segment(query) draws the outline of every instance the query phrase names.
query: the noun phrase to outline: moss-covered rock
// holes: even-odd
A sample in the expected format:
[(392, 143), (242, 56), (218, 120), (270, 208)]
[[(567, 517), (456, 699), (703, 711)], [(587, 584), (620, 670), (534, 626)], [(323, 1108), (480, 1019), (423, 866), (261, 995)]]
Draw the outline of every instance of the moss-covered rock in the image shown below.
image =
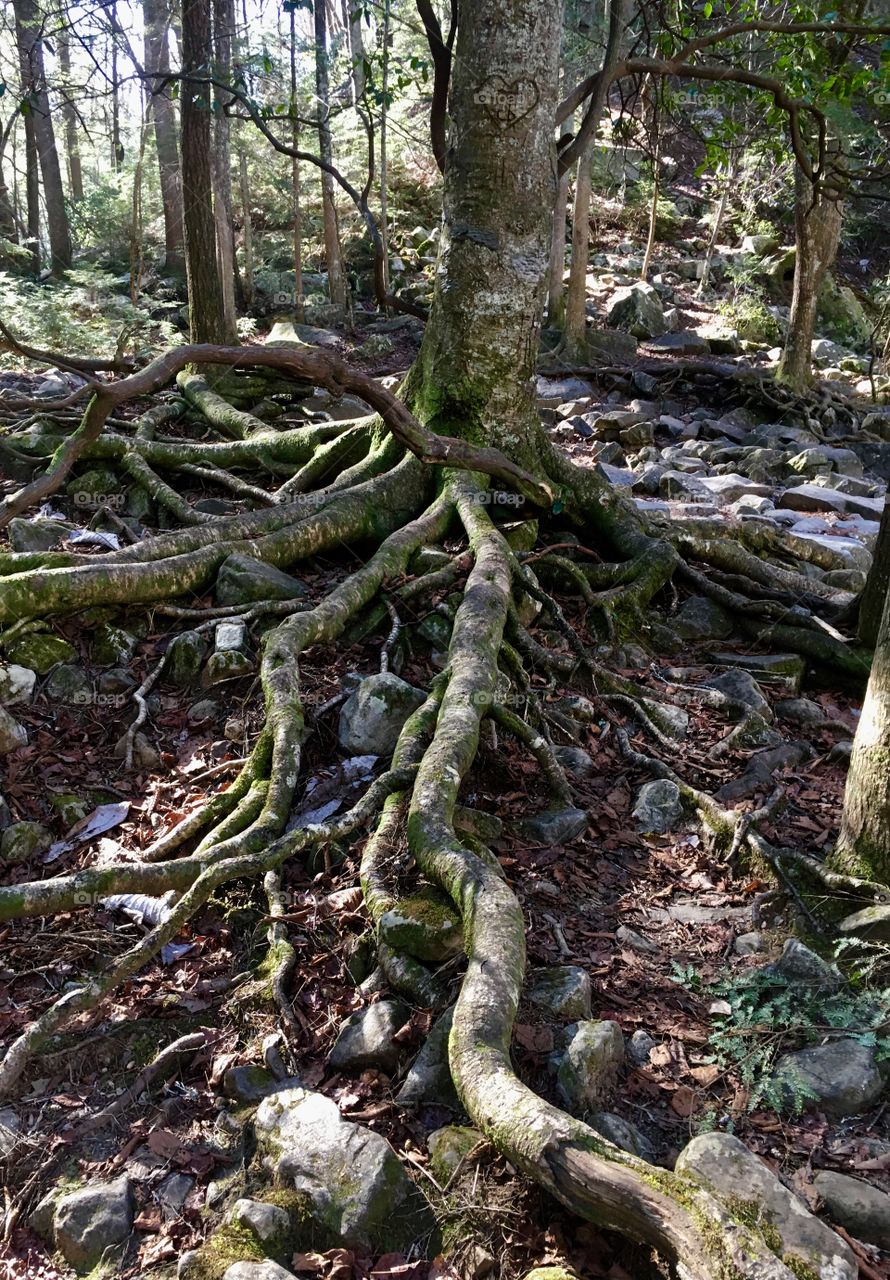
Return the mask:
[(93, 639), (92, 654), (93, 659), (99, 666), (126, 666), (132, 657), (138, 642), (137, 637), (120, 627), (105, 623), (98, 631)]
[(67, 829), (73, 826), (89, 814), (94, 806), (90, 802), (72, 793), (58, 793), (49, 795), (49, 802), (50, 806), (58, 816), (63, 826)]
[(8, 657), (16, 663), (32, 669), (41, 675), (45, 675), (55, 664), (69, 662), (76, 656), (73, 646), (61, 637), (45, 632), (33, 632), (12, 641), (7, 648)]
[(0, 862), (9, 865), (14, 865), (28, 861), (47, 850), (52, 842), (52, 836), (49, 830), (38, 822), (24, 821), (9, 825), (0, 838)]
[(379, 937), (396, 951), (405, 953), (427, 963), (440, 963), (459, 953), (463, 944), (463, 933), (460, 918), (445, 895), (435, 888), (428, 887), (409, 898), (401, 899), (396, 906), (384, 913), (379, 922)]
[(449, 1125), (431, 1132), (427, 1140), (427, 1144), (432, 1172), (442, 1186), (448, 1181), (460, 1163), (482, 1139), (481, 1133), (472, 1127), (455, 1125)]

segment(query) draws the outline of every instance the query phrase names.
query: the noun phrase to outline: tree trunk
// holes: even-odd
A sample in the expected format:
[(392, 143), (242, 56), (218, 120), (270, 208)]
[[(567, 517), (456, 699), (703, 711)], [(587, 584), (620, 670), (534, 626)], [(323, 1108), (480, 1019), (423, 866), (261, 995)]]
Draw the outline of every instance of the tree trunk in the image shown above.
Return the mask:
[(60, 274), (70, 268), (72, 261), (72, 245), (44, 66), (42, 20), (35, 0), (14, 0), (17, 39), (22, 81), (22, 97), (28, 104), (28, 113), (33, 123), (33, 136), (39, 159), (42, 177), (53, 274)]
[[(559, 5), (551, 0), (489, 0), (462, 10), (451, 98), (451, 111), (455, 124), (446, 161), (442, 225), (433, 302), (418, 359), (409, 376), (406, 395), (421, 420), (440, 433), (496, 446), (528, 471), (536, 469), (539, 425), (534, 395), (534, 377), (550, 255), (552, 214), (557, 190), (553, 125), (559, 46)], [(522, 76), (517, 80), (515, 47), (522, 49)], [(504, 81), (511, 87), (507, 97), (502, 90)]]
[[(566, 170), (559, 179), (552, 228), (547, 310), (547, 320), (550, 328), (561, 329), (565, 322), (565, 254), (567, 239), (567, 218), (570, 171)], [(571, 135), (573, 128), (573, 119), (570, 115), (560, 126), (560, 137)]]
[(836, 256), (842, 223), (843, 205), (840, 197), (840, 175), (829, 167), (824, 183), (815, 197), (812, 183), (798, 165), (795, 178), (795, 237), (796, 251), (792, 301), (787, 340), (776, 375), (778, 380), (795, 389), (803, 390), (812, 382), (811, 349), (815, 328), (821, 285)]
[(165, 0), (143, 0), (143, 16), (145, 36), (145, 65), (148, 72), (157, 74), (159, 78), (149, 82), (151, 96), (149, 102), (154, 129), (164, 221), (165, 247), (164, 274), (179, 277), (185, 275), (183, 204), (177, 125), (173, 103), (161, 77), (169, 72), (169, 11)]
[[(213, 152), (213, 200), (219, 268), (226, 327), (230, 334), (235, 335), (237, 331), (235, 296), (235, 267), (230, 142), (230, 123), (224, 109), (231, 99), (231, 95), (214, 87)], [(216, 76), (224, 82), (228, 81), (231, 74), (233, 33), (235, 24), (233, 0), (213, 0), (213, 36)]]
[(40, 219), (40, 188), (38, 146), (33, 115), (29, 113), (25, 118), (25, 191), (28, 240), (31, 246), (31, 262), (33, 275), (39, 275), (41, 268)]
[[(305, 320), (302, 272), (302, 228), (300, 163), (296, 156), (291, 157), (291, 182), (293, 227), (292, 238), (294, 269), (294, 313), (298, 322)], [(292, 6), (289, 11), (290, 25), (289, 55), (290, 59), (290, 91), (291, 145), (294, 150), (299, 149), (300, 131), (297, 89), (297, 53), (295, 23), (295, 11)]]
[[(189, 176), (184, 189), (184, 220), (191, 341), (199, 343), (231, 344), (235, 339), (227, 325), (218, 263), (212, 193), (211, 144), (211, 118), (207, 88), (184, 79), (182, 87), (182, 171)], [(210, 0), (184, 0), (182, 8), (182, 60), (184, 73), (195, 75), (212, 63)]]
[(382, 99), (380, 111), (380, 163), (379, 167), (380, 195), (380, 226), (383, 257), (383, 280), (385, 291), (390, 292), (390, 275), (388, 212), (388, 108), (387, 101), (390, 61), (391, 23), (391, 0), (384, 0), (382, 36), (383, 43), (382, 56)]
[(82, 167), (79, 146), (77, 114), (71, 96), (71, 70), (69, 32), (67, 28), (63, 27), (58, 31), (57, 46), (60, 70), (64, 81), (62, 93), (62, 113), (65, 129), (65, 142), (71, 199), (74, 203), (81, 201), (84, 195), (82, 173)]
[[(326, 0), (315, 0), (314, 8), (315, 32), (316, 106), (318, 117), (319, 157), (325, 162), (332, 163), (332, 140), (329, 119), (330, 103)], [(321, 171), (324, 235), (329, 297), (331, 304), (345, 306), (346, 294), (334, 196), (334, 180), (329, 173)]]
[(124, 150), (121, 138), (120, 125), (120, 98), (118, 68), (118, 52), (116, 32), (118, 27), (116, 5), (111, 3), (109, 13), (112, 33), (110, 40), (111, 84), (111, 104), (112, 108), (111, 141), (112, 168), (114, 172), (119, 172), (122, 166), (124, 158)]
[(890, 502), (883, 511), (874, 553), (874, 558), (859, 605), (858, 636), (860, 643), (870, 649), (876, 649), (885, 600), (890, 589)]
[(254, 300), (254, 265), (252, 223), (250, 189), (246, 153), (244, 149), (239, 149), (239, 160), (240, 193), (242, 212), (244, 271), (244, 287), (246, 307), (252, 307)]
[(879, 883), (890, 884), (890, 594), (885, 593), (875, 652), (865, 699), (855, 737), (846, 784), (841, 830), (837, 845), (827, 861), (833, 869)]

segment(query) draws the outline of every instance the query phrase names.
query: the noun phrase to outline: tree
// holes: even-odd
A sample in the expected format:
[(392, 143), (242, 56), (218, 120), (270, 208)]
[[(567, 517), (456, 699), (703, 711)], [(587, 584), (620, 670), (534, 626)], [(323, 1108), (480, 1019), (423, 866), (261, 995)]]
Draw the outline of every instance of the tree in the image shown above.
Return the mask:
[[(23, 108), (31, 118), (33, 145), (36, 149), (42, 175), (53, 274), (60, 274), (69, 269), (72, 262), (72, 245), (44, 65), (43, 44), (43, 24), (36, 0), (15, 0), (14, 9), (22, 84)], [(29, 223), (32, 223), (33, 210), (29, 201)]]
[(884, 885), (890, 885), (890, 593), (885, 593), (882, 614), (866, 694), (854, 740), (844, 796), (843, 819), (838, 842), (829, 859), (832, 868), (840, 872)]
[[(226, 329), (232, 335), (237, 329), (236, 306), (236, 263), (234, 247), (232, 184), (231, 174), (230, 127), (227, 109), (231, 102), (231, 95), (216, 84), (213, 91), (214, 103), (212, 147), (213, 200), (220, 279), (222, 288)], [(216, 77), (224, 84), (230, 80), (232, 64), (232, 45), (235, 23), (234, 0), (213, 0), (213, 38)]]
[[(330, 96), (326, 0), (315, 0), (314, 9), (316, 87), (316, 110), (318, 122), (319, 156), (329, 166), (332, 162), (332, 141), (329, 116), (331, 107)], [(334, 180), (329, 172), (322, 170), (321, 175), (325, 253), (328, 278), (328, 291), (331, 304), (342, 307), (346, 302), (346, 288), (334, 195)]]
[(62, 112), (65, 129), (65, 140), (71, 197), (72, 201), (77, 202), (83, 200), (84, 192), (76, 109), (72, 100), (70, 83), (71, 69), (69, 31), (63, 24), (58, 33), (57, 44), (60, 70), (65, 83), (62, 92)]
[(219, 268), (213, 204), (210, 91), (196, 79), (212, 62), (212, 49), (210, 0), (184, 0), (182, 8), (182, 56), (184, 77), (181, 97), (182, 137), (183, 195), (184, 224), (191, 335), (195, 342), (231, 343), (237, 340), (226, 312)]
[(145, 37), (144, 61), (148, 79), (149, 102), (154, 131), (164, 222), (165, 255), (164, 272), (174, 277), (184, 275), (185, 271), (182, 185), (175, 113), (168, 86), (163, 78), (170, 72), (169, 49), (169, 14), (165, 0), (143, 0), (143, 17)]

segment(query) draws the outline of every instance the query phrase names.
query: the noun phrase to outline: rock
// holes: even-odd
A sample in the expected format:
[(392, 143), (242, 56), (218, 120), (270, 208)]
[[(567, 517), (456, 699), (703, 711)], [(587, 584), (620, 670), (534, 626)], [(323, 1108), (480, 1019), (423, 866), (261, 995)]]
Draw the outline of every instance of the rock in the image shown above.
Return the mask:
[(805, 661), (798, 654), (736, 654), (725, 652), (715, 652), (712, 657), (717, 664), (734, 669), (740, 668), (764, 684), (778, 685), (798, 692), (805, 670)]
[(7, 706), (30, 701), (36, 682), (36, 672), (28, 668), (16, 664), (0, 665), (0, 704)]
[(859, 1114), (875, 1104), (883, 1093), (883, 1080), (875, 1062), (874, 1049), (851, 1039), (840, 1039), (826, 1044), (783, 1055), (778, 1062), (772, 1079), (790, 1107), (799, 1100), (805, 1108), (815, 1107), (832, 1116), (841, 1117)]
[(860, 1240), (883, 1249), (890, 1249), (890, 1196), (863, 1180), (831, 1171), (819, 1171), (814, 1178), (814, 1185), (821, 1198), (832, 1221)]
[(698, 478), (675, 469), (665, 470), (659, 481), (658, 490), (659, 496), (666, 498), (705, 498), (706, 492)]
[(157, 1195), (165, 1220), (172, 1221), (180, 1216), (184, 1207), (189, 1194), (195, 1186), (195, 1178), (181, 1173), (170, 1173), (159, 1185)]
[(454, 1010), (450, 1008), (440, 1015), (432, 1027), (420, 1051), (406, 1074), (404, 1081), (396, 1096), (396, 1101), (403, 1107), (442, 1105), (456, 1111), (461, 1109), (448, 1063), (448, 1042)]
[(28, 737), (26, 728), (17, 721), (4, 707), (0, 706), (0, 755), (9, 753), (27, 745)]
[(195, 631), (183, 631), (174, 638), (167, 649), (167, 658), (164, 671), (165, 677), (178, 686), (187, 687), (196, 683), (206, 651), (206, 642), (203, 636)]
[(23, 821), (8, 826), (0, 838), (0, 862), (6, 865), (15, 865), (26, 862), (48, 850), (52, 842), (52, 833), (40, 823), (29, 821)]
[(419, 1238), (431, 1231), (435, 1224), (428, 1202), (406, 1173), (385, 1138), (357, 1124), (342, 1120), (336, 1103), (319, 1094), (293, 1088), (280, 1090), (261, 1103), (254, 1122), (258, 1143), (278, 1183), (307, 1193), (314, 1220), (341, 1246), (373, 1254), (386, 1251), (406, 1251)]
[(67, 522), (49, 519), (38, 519), (28, 520), (20, 518), (15, 518), (9, 522), (9, 536), (11, 549), (16, 552), (40, 553), (51, 549), (67, 538), (68, 534), (74, 531), (75, 526)]
[(50, 699), (69, 705), (89, 705), (93, 700), (93, 686), (86, 672), (75, 664), (63, 663), (53, 668), (46, 683), (45, 692)]
[(480, 1142), (482, 1135), (475, 1129), (467, 1126), (449, 1125), (436, 1130), (428, 1135), (427, 1144), (432, 1169), (434, 1174), (441, 1183), (447, 1182), (465, 1156)]
[(643, 1065), (648, 1064), (651, 1050), (656, 1047), (657, 1041), (644, 1030), (638, 1029), (632, 1035), (627, 1045), (627, 1056), (637, 1065)]
[(133, 1207), (130, 1180), (125, 1174), (112, 1182), (92, 1184), (62, 1197), (56, 1203), (54, 1218), (54, 1234), (56, 1246), (68, 1263), (80, 1271), (89, 1271), (102, 1261), (106, 1254), (121, 1247), (130, 1234), (133, 1223)]
[(885, 502), (885, 498), (870, 498), (842, 493), (838, 490), (811, 483), (806, 483), (784, 490), (776, 500), (782, 508), (801, 511), (834, 511), (838, 513), (849, 512), (860, 515), (867, 519), (880, 520)]
[(691, 640), (717, 638), (724, 639), (731, 635), (734, 629), (733, 621), (729, 613), (707, 597), (699, 596), (691, 596), (685, 601), (672, 621), (673, 630), (684, 639)]
[(545, 810), (531, 818), (525, 819), (516, 824), (520, 834), (527, 839), (540, 842), (549, 847), (561, 844), (576, 838), (587, 830), (588, 818), (585, 810), (570, 807), (559, 810)]
[(756, 483), (748, 478), (734, 473), (699, 477), (699, 482), (713, 498), (722, 504), (730, 504), (745, 496), (769, 498), (772, 492), (772, 486)]
[(819, 704), (808, 699), (789, 699), (778, 702), (773, 706), (778, 719), (795, 724), (804, 725), (816, 725), (824, 723), (827, 717), (824, 710)]
[(595, 361), (604, 360), (610, 363), (622, 363), (635, 357), (637, 350), (637, 342), (634, 336), (619, 329), (613, 331), (589, 329), (585, 333), (584, 344), (590, 358)]
[(624, 1061), (625, 1052), (623, 1035), (616, 1022), (608, 1020), (578, 1022), (566, 1028), (567, 1041), (565, 1050), (559, 1057), (557, 1069), (557, 1084), (560, 1094), (574, 1114), (582, 1114), (601, 1105), (612, 1089), (617, 1073)]
[(761, 714), (771, 715), (769, 703), (763, 694), (754, 678), (749, 672), (739, 669), (732, 669), (719, 676), (706, 680), (703, 687), (715, 689), (733, 701), (755, 710)]
[(0, 1159), (6, 1159), (13, 1150), (22, 1131), (22, 1121), (13, 1107), (0, 1109)]
[(773, 503), (768, 497), (751, 494), (744, 494), (730, 505), (730, 510), (735, 514), (740, 516), (751, 515), (762, 515), (773, 510)]
[(551, 1266), (542, 1266), (534, 1268), (523, 1277), (523, 1280), (577, 1280), (575, 1273), (564, 1267), (556, 1265)]
[(760, 1223), (776, 1237), (775, 1245), (769, 1244), (797, 1276), (829, 1277), (833, 1280), (857, 1280), (858, 1266), (849, 1246), (808, 1211), (803, 1203), (781, 1184), (777, 1176), (736, 1138), (728, 1134), (708, 1133), (694, 1138), (681, 1153), (675, 1171), (711, 1189), (733, 1212), (733, 1206), (749, 1208), (755, 1223)]
[(461, 952), (463, 948), (463, 931), (460, 919), (447, 897), (441, 891), (431, 888), (399, 901), (397, 906), (385, 912), (379, 920), (378, 929), (380, 939), (397, 951), (405, 953), (421, 961), (438, 964)]
[(576, 777), (584, 777), (590, 775), (595, 769), (594, 761), (588, 752), (578, 747), (561, 745), (554, 747), (554, 753), (558, 762), (567, 773)]
[(92, 659), (98, 666), (126, 666), (132, 658), (138, 643), (137, 638), (122, 628), (105, 623), (98, 630), (93, 641), (92, 650)]
[(607, 315), (607, 323), (609, 327), (626, 331), (637, 338), (646, 339), (659, 337), (665, 333), (667, 328), (661, 299), (653, 286), (642, 281), (616, 291), (610, 300)]
[(861, 569), (850, 568), (846, 569), (829, 570), (823, 574), (823, 582), (828, 586), (858, 594), (864, 591), (867, 579), (867, 573)]
[(762, 257), (766, 254), (773, 252), (778, 248), (778, 240), (771, 234), (752, 234), (743, 236), (741, 247), (741, 252)]
[(286, 1242), (291, 1232), (290, 1216), (286, 1210), (273, 1204), (241, 1197), (236, 1201), (229, 1215), (229, 1220), (249, 1231), (267, 1253), (278, 1253), (282, 1244)]
[(633, 815), (641, 832), (663, 832), (671, 830), (681, 820), (683, 813), (682, 793), (676, 783), (666, 779), (659, 779), (645, 784), (640, 788), (633, 811)]
[(293, 1273), (271, 1260), (265, 1259), (261, 1261), (238, 1261), (227, 1268), (223, 1275), (222, 1280), (296, 1280)]
[(747, 956), (762, 952), (766, 946), (763, 934), (757, 931), (753, 931), (736, 936), (733, 943), (733, 952), (740, 956)]
[(76, 657), (74, 647), (62, 638), (45, 632), (33, 632), (13, 641), (7, 647), (8, 657), (15, 662), (31, 669), (44, 676), (56, 664), (70, 661)]
[(650, 350), (677, 355), (701, 355), (710, 353), (710, 343), (706, 338), (693, 331), (675, 332), (667, 333), (649, 340), (643, 344)]
[(820, 367), (839, 364), (846, 354), (845, 349), (838, 344), (826, 338), (818, 338), (811, 341), (811, 358)]
[(377, 359), (390, 355), (395, 349), (395, 342), (385, 334), (370, 334), (361, 345), (354, 349), (353, 355), (361, 359)]
[[(137, 732), (134, 737), (132, 751), (133, 766), (150, 771), (154, 770), (160, 763), (160, 755), (144, 734)], [(113, 749), (113, 754), (116, 759), (126, 760), (127, 734), (123, 734), (117, 741)]]
[(425, 694), (391, 673), (380, 673), (363, 679), (341, 708), (338, 734), (340, 745), (351, 754), (358, 755), (370, 754), (386, 758), (391, 756), (400, 732), (409, 716), (425, 699)]
[(329, 1057), (331, 1067), (338, 1070), (360, 1071), (370, 1067), (390, 1073), (396, 1069), (402, 1057), (402, 1047), (392, 1039), (407, 1019), (407, 1010), (400, 1002), (385, 1000), (368, 1006), (351, 1015), (342, 1023)]
[(589, 1019), (591, 1015), (591, 991), (590, 978), (585, 970), (576, 966), (560, 966), (544, 969), (534, 970), (529, 973), (526, 995), (531, 1004), (548, 1010), (557, 1016), (579, 1020)]
[(222, 1083), (222, 1091), (226, 1097), (247, 1104), (258, 1103), (277, 1088), (277, 1082), (268, 1070), (257, 1065), (245, 1064), (228, 1068), (223, 1074)]
[(232, 554), (224, 560), (218, 572), (215, 591), (217, 601), (220, 605), (233, 606), (265, 600), (282, 600), (299, 599), (307, 594), (307, 589), (303, 583), (278, 569), (252, 557), (241, 554)]
[(795, 938), (790, 938), (785, 942), (782, 954), (775, 963), (767, 967), (766, 972), (775, 974), (790, 984), (805, 987), (813, 991), (836, 992), (845, 987), (845, 980), (838, 969)]
[(578, 378), (567, 377), (562, 379), (551, 379), (538, 375), (536, 389), (538, 403), (545, 406), (555, 406), (576, 398), (588, 399), (592, 394), (593, 389), (591, 384)]
[(187, 712), (187, 718), (189, 725), (193, 727), (203, 725), (216, 718), (220, 713), (220, 705), (212, 699), (202, 699), (192, 705)]
[(653, 1145), (637, 1127), (617, 1114), (608, 1112), (595, 1112), (587, 1117), (587, 1123), (605, 1138), (621, 1149), (649, 1162), (653, 1162), (655, 1153)]
[(651, 941), (627, 926), (623, 925), (618, 927), (615, 934), (616, 939), (620, 944), (640, 953), (649, 954), (659, 954), (659, 947)]
[(251, 674), (255, 667), (255, 663), (248, 650), (248, 638), (246, 625), (240, 622), (222, 622), (215, 628), (214, 649), (205, 666), (201, 682), (208, 687)]

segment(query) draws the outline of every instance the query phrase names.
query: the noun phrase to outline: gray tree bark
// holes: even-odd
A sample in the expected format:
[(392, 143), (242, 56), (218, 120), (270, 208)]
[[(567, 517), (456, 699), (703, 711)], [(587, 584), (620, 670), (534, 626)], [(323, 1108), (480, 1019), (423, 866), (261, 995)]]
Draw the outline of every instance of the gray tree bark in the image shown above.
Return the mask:
[(164, 86), (163, 77), (170, 71), (169, 48), (170, 13), (166, 0), (143, 0), (144, 42), (144, 56), (146, 71), (159, 77), (148, 81), (150, 95), (149, 102), (153, 125), (164, 219), (165, 249), (164, 273), (178, 277), (185, 274), (183, 207), (182, 185), (176, 116), (169, 89)]

